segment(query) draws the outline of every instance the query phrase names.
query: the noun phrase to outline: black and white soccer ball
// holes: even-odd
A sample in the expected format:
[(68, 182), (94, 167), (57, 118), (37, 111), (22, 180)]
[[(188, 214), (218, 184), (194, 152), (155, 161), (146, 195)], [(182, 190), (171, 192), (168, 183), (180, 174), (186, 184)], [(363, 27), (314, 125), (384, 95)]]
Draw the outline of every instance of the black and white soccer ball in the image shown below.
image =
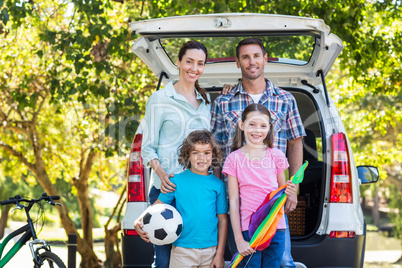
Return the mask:
[(149, 207), (145, 212), (145, 214), (142, 219), (143, 227), (142, 229), (147, 232), (150, 239), (150, 242), (156, 245), (161, 245), (170, 244), (174, 242), (181, 234), (183, 227), (183, 223), (182, 218), (178, 211), (172, 206), (167, 204), (157, 204)]

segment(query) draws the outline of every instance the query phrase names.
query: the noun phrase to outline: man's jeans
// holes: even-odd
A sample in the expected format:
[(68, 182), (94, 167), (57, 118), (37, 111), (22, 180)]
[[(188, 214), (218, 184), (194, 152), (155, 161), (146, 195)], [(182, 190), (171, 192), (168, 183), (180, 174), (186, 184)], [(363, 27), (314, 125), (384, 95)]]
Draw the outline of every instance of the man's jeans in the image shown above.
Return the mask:
[[(152, 268), (169, 268), (170, 256), (172, 245), (173, 244), (169, 244), (167, 245), (161, 245), (163, 246), (154, 245), (154, 261), (152, 265)], [(151, 205), (158, 199), (161, 190), (154, 187), (152, 187), (149, 194), (149, 198)], [(176, 205), (172, 203), (171, 205), (175, 206)]]
[(287, 215), (285, 214), (286, 225), (287, 229), (285, 231), (285, 247), (283, 256), (282, 261), (280, 265), (281, 268), (296, 268), (296, 266), (293, 260), (291, 253), (291, 241), (289, 227)]

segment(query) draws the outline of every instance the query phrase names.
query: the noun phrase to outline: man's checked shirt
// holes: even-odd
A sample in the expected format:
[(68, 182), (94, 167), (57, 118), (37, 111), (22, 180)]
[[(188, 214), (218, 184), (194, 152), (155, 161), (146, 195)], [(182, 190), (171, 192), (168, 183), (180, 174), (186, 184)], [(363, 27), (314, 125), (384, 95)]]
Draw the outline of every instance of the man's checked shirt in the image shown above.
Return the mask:
[[(286, 156), (287, 141), (302, 137), (306, 135), (298, 109), (296, 102), (292, 94), (286, 91), (274, 86), (272, 82), (266, 79), (267, 87), (260, 98), (259, 103), (267, 107), (271, 114), (274, 127), (274, 148), (281, 149)], [(230, 147), (233, 141), (235, 134), (236, 126), (241, 118), (242, 113), (248, 105), (254, 103), (251, 97), (244, 90), (240, 82), (231, 92), (226, 95), (219, 95), (215, 100), (211, 109), (211, 130), (218, 142), (221, 146), (226, 158), (230, 151)]]

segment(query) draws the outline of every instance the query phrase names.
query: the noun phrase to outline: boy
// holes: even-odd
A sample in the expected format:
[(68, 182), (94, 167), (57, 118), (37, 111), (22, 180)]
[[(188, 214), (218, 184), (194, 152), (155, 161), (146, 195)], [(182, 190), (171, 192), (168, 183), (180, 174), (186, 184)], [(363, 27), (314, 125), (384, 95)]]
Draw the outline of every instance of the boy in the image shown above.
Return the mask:
[[(183, 230), (181, 235), (173, 244), (170, 261), (170, 267), (198, 267), (202, 268), (213, 267), (224, 267), (224, 255), (227, 232), (227, 215), (228, 207), (225, 186), (223, 182), (211, 173), (211, 167), (220, 165), (223, 155), (218, 146), (215, 139), (208, 130), (198, 130), (190, 133), (179, 148), (179, 163), (184, 166), (185, 170), (181, 173), (176, 175), (172, 178), (172, 182), (176, 185), (176, 191), (166, 194), (160, 193), (158, 200), (153, 204), (164, 203), (171, 203), (175, 198), (176, 202), (176, 207), (183, 219)], [(142, 231), (141, 217), (135, 221), (134, 226), (141, 238), (149, 243), (149, 238), (146, 232)]]

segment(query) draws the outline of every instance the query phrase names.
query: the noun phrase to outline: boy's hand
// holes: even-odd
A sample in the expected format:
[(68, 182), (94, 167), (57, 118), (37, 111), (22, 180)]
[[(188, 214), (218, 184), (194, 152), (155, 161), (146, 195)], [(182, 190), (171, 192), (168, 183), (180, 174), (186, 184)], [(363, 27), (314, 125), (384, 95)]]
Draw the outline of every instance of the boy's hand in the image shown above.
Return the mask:
[(221, 256), (215, 255), (215, 256), (210, 266), (212, 268), (224, 268), (225, 264), (223, 256)]
[(142, 218), (138, 218), (134, 223), (134, 227), (137, 232), (142, 239), (147, 242), (150, 242), (149, 237), (146, 232), (142, 230), (143, 225), (142, 222)]

